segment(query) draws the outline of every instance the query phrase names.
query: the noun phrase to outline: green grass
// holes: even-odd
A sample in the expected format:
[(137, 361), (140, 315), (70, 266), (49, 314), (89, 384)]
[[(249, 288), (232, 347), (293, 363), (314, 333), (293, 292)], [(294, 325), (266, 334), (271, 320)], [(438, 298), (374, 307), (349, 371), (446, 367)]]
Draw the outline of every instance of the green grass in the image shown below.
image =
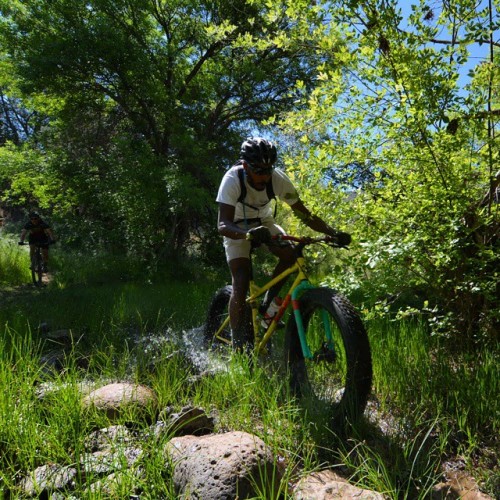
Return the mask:
[(29, 269), (29, 247), (19, 247), (17, 243), (12, 239), (0, 237), (0, 287), (6, 287), (17, 286), (27, 282), (31, 279)]
[[(26, 249), (4, 243), (11, 252), (4, 256), (3, 268), (14, 268), (24, 272), (15, 274), (17, 280), (9, 280), (10, 286), (0, 290), (2, 305), (0, 312), (0, 325), (6, 325), (15, 330), (22, 331), (29, 329), (36, 333), (41, 325), (47, 325), (51, 330), (70, 329), (79, 334), (84, 334), (87, 341), (94, 342), (105, 339), (109, 342), (122, 339), (124, 334), (138, 334), (143, 331), (157, 331), (168, 328), (177, 330), (202, 324), (206, 313), (206, 305), (211, 294), (223, 278), (214, 276), (208, 269), (205, 277), (201, 268), (189, 267), (190, 263), (176, 264), (150, 277), (141, 274), (139, 266), (120, 256), (106, 256), (100, 255), (83, 257), (79, 254), (65, 255), (55, 248), (51, 252), (51, 282), (40, 290), (31, 286)], [(170, 274), (179, 272), (179, 266), (184, 266), (184, 280), (172, 279)]]
[[(372, 321), (367, 323), (373, 356), (374, 394), (368, 412), (377, 412), (377, 418), (363, 421), (354, 428), (348, 439), (337, 436), (334, 429), (319, 434), (288, 394), (282, 375), (271, 367), (257, 365), (251, 370), (245, 357), (233, 356), (217, 364), (223, 368), (192, 383), (193, 369), (178, 343), (180, 333), (202, 325), (211, 293), (227, 278), (195, 266), (175, 273), (184, 279), (173, 279), (168, 269), (151, 277), (141, 276), (140, 268), (120, 258), (88, 257), (82, 265), (80, 255), (68, 256), (55, 249), (51, 266), (55, 273), (51, 284), (40, 290), (28, 284), (26, 249), (3, 243), (9, 251), (2, 254), (4, 288), (0, 293), (0, 385), (0, 492), (13, 489), (20, 472), (27, 472), (44, 463), (72, 464), (83, 452), (85, 437), (94, 429), (110, 425), (104, 416), (82, 412), (78, 387), (83, 380), (133, 380), (147, 384), (157, 392), (161, 407), (193, 404), (218, 415), (216, 431), (239, 430), (250, 432), (262, 438), (286, 466), (285, 478), (277, 487), (285, 499), (288, 485), (305, 472), (327, 467), (340, 468), (354, 483), (386, 494), (388, 498), (427, 498), (433, 485), (440, 481), (440, 463), (459, 456), (479, 480), (483, 479), (493, 497), (498, 493), (498, 450), (500, 429), (499, 352), (484, 349), (468, 354), (452, 352), (440, 338), (430, 336), (424, 326), (415, 322)], [(172, 481), (156, 451), (170, 438), (164, 435), (160, 444), (152, 437), (144, 439), (145, 458), (141, 462), (144, 474), (140, 481), (146, 498), (174, 497)], [(51, 330), (70, 329), (79, 341), (65, 361), (64, 371), (56, 373), (42, 371), (39, 359), (52, 346), (40, 329), (40, 324), (47, 324)], [(118, 477), (116, 497), (130, 493), (134, 480), (131, 472)], [(57, 389), (42, 400), (36, 394), (41, 381)], [(123, 418), (145, 429), (144, 416), (131, 414)], [(84, 371), (78, 364), (83, 353), (89, 363)], [(382, 432), (379, 427), (385, 423), (391, 432)], [(77, 485), (76, 494), (82, 494), (83, 483)], [(270, 494), (263, 491), (262, 498), (270, 498)]]
[(442, 418), (441, 427), (445, 425), (454, 437), (459, 453), (469, 454), (478, 450), (484, 443), (474, 437), (493, 435), (500, 433), (500, 382), (500, 352), (492, 352), (486, 348), (478, 348), (472, 353), (459, 353), (451, 351), (449, 344), (436, 337), (430, 337), (423, 324), (407, 322), (382, 322), (371, 325), (370, 338), (372, 345), (376, 390), (382, 403), (389, 409), (395, 407), (401, 415), (415, 426), (423, 418), (427, 420)]

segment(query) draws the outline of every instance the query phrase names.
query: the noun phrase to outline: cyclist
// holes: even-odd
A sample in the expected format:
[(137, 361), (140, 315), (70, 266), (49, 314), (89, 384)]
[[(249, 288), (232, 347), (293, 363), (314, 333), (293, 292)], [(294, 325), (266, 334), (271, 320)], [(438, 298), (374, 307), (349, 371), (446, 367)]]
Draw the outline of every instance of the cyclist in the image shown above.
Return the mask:
[[(348, 245), (352, 239), (349, 234), (337, 231), (307, 209), (301, 200), (294, 186), (285, 173), (272, 167), (277, 159), (277, 150), (273, 143), (261, 137), (251, 137), (242, 142), (239, 161), (226, 172), (220, 184), (216, 200), (219, 206), (218, 213), (218, 233), (222, 235), (227, 261), (232, 277), (232, 292), (229, 303), (229, 310), (233, 342), (233, 346), (237, 349), (243, 348), (248, 340), (245, 336), (246, 329), (243, 320), (246, 298), (251, 277), (250, 254), (251, 247), (269, 244), (272, 235), (285, 234), (283, 228), (276, 224), (271, 205), (271, 198), (275, 196), (289, 205), (294, 213), (309, 227), (317, 232), (336, 237), (341, 245)], [(295, 255), (291, 246), (265, 246), (279, 259), (273, 273), (274, 278), (294, 263)], [(260, 312), (264, 314), (284, 283), (280, 282), (269, 290), (263, 300)]]
[(41, 246), (43, 265), (43, 272), (47, 272), (47, 267), (49, 259), (49, 255), (48, 248), (51, 243), (55, 241), (54, 234), (49, 224), (42, 220), (40, 216), (35, 212), (31, 212), (29, 215), (29, 220), (25, 225), (21, 233), (19, 244), (23, 245), (27, 234), (29, 233), (28, 239), (30, 247), (30, 262), (34, 256), (36, 245)]

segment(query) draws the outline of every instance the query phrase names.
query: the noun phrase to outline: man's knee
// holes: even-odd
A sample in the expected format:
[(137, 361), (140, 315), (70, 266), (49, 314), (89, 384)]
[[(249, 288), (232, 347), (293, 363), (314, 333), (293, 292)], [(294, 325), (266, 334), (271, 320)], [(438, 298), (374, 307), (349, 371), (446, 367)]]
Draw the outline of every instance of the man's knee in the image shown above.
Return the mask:
[(283, 248), (282, 251), (278, 257), (281, 264), (284, 265), (290, 266), (295, 262), (296, 258), (295, 252), (294, 252), (292, 248)]

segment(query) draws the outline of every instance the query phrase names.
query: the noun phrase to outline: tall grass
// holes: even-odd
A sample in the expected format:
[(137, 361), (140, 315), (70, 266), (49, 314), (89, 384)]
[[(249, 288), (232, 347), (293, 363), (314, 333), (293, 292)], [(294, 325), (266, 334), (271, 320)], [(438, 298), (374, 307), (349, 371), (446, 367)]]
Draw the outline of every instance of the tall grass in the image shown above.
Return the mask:
[[(170, 266), (153, 276), (143, 275), (136, 261), (109, 255), (95, 255), (65, 254), (51, 246), (50, 283), (41, 290), (31, 287), (27, 254), (24, 247), (4, 243), (11, 251), (0, 255), (3, 259), (3, 269), (22, 269), (25, 274), (19, 274), (19, 279), (6, 278), (11, 286), (19, 285), (10, 293), (5, 293), (0, 311), (0, 325), (7, 324), (12, 328), (21, 331), (28, 327), (36, 333), (41, 327), (53, 330), (71, 329), (79, 336), (83, 334), (86, 341), (94, 343), (120, 343), (125, 337), (140, 334), (143, 330), (154, 331), (170, 328), (179, 329), (194, 325), (201, 325), (204, 320), (206, 305), (212, 292), (217, 286), (217, 279), (208, 269), (204, 279), (199, 279), (199, 275), (203, 275), (204, 269), (199, 266), (193, 270), (187, 262), (176, 266), (175, 273), (179, 272), (180, 265), (185, 265), (184, 280), (173, 280), (170, 275)], [(14, 276), (14, 271), (8, 271), (8, 276)]]
[[(193, 382), (193, 369), (178, 341), (180, 333), (202, 325), (210, 295), (227, 276), (188, 270), (183, 281), (171, 279), (168, 271), (154, 279), (144, 276), (132, 265), (100, 257), (80, 261), (78, 256), (59, 256), (55, 251), (51, 265), (55, 276), (47, 288), (21, 287), (4, 291), (0, 312), (0, 401), (0, 491), (14, 488), (20, 470), (25, 472), (49, 461), (68, 465), (83, 453), (85, 438), (92, 429), (110, 425), (103, 415), (83, 413), (80, 403), (82, 379), (114, 380), (127, 379), (146, 383), (156, 390), (161, 405), (179, 408), (187, 404), (199, 406), (216, 416), (216, 431), (235, 429), (251, 432), (265, 440), (285, 468), (285, 479), (276, 487), (286, 499), (287, 485), (305, 472), (326, 467), (338, 469), (359, 485), (385, 493), (388, 498), (427, 498), (440, 477), (440, 463), (457, 454), (473, 465), (485, 445), (498, 452), (499, 416), (499, 353), (483, 348), (472, 354), (452, 354), (441, 338), (430, 336), (424, 325), (417, 322), (367, 321), (374, 369), (374, 394), (367, 413), (377, 415), (360, 423), (347, 440), (335, 435), (335, 428), (318, 434), (297, 404), (288, 394), (281, 372), (267, 365), (249, 365), (247, 358), (235, 355), (221, 361), (216, 355), (212, 361), (217, 369)], [(143, 439), (145, 454), (141, 464), (145, 475), (140, 479), (146, 498), (174, 497), (172, 482), (157, 452), (163, 445), (151, 436)], [(48, 347), (41, 324), (52, 330), (70, 329), (80, 342), (68, 356), (62, 373), (47, 373), (40, 368), (40, 358)], [(9, 251), (3, 258), (8, 267), (28, 268), (24, 249), (8, 244)], [(41, 401), (36, 394), (40, 381), (49, 382), (55, 390)], [(119, 481), (116, 494), (130, 491), (133, 477), (125, 474)], [(79, 348), (88, 355), (88, 367), (84, 372), (78, 367)], [(139, 415), (127, 415), (127, 421), (136, 418), (138, 425), (146, 426)], [(499, 482), (491, 479), (492, 492)], [(262, 498), (270, 498), (268, 490), (262, 492)], [(10, 271), (2, 276), (17, 276)]]
[(17, 286), (30, 281), (29, 261), (30, 263), (28, 246), (20, 248), (14, 240), (4, 237), (0, 237), (0, 286)]
[(487, 347), (479, 348), (473, 353), (454, 353), (450, 351), (449, 344), (438, 337), (431, 336), (423, 324), (416, 322), (386, 322), (372, 323), (369, 328), (373, 354), (375, 389), (384, 407), (393, 411), (417, 428), (419, 421), (440, 418), (440, 429), (454, 437), (454, 444), (460, 453), (476, 451), (481, 444), (481, 437), (500, 433), (500, 362), (500, 352), (491, 352)]

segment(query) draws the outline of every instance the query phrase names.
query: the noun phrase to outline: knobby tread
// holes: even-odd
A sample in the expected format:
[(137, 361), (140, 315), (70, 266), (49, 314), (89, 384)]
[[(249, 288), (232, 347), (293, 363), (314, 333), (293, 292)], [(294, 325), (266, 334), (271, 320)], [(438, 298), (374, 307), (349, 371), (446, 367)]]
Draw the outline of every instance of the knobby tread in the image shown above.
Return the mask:
[[(357, 419), (364, 411), (371, 388), (372, 378), (372, 368), (370, 347), (367, 333), (361, 320), (353, 305), (343, 296), (327, 288), (317, 288), (306, 291), (300, 299), (300, 311), (305, 322), (306, 336), (308, 335), (307, 326), (312, 313), (316, 309), (325, 309), (334, 320), (338, 327), (341, 335), (347, 363), (347, 368), (345, 388), (341, 401), (332, 406), (332, 417), (335, 421), (336, 426), (344, 426), (347, 421), (351, 422)], [(290, 384), (292, 391), (301, 396), (300, 381), (307, 377), (307, 368), (300, 345), (297, 326), (292, 316), (288, 323), (285, 336), (286, 364), (290, 373)]]
[[(227, 285), (217, 290), (212, 299), (208, 311), (207, 316), (203, 330), (203, 337), (205, 345), (208, 347), (215, 345), (228, 345), (215, 338), (215, 334), (228, 314), (229, 301), (232, 291), (232, 285)], [(250, 306), (247, 306), (244, 319), (245, 331), (241, 341), (249, 345), (253, 345), (253, 332), (251, 322), (251, 311)], [(232, 340), (229, 327), (223, 336), (228, 340)]]

